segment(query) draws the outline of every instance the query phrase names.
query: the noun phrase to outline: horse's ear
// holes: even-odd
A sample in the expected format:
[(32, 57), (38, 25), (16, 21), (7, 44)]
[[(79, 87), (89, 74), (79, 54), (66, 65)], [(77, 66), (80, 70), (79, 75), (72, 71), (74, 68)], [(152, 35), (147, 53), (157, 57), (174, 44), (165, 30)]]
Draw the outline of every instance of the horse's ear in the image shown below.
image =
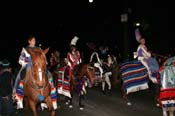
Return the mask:
[(45, 48), (47, 49), (43, 50), (43, 53), (46, 54), (47, 54), (47, 53), (49, 50), (49, 48)]

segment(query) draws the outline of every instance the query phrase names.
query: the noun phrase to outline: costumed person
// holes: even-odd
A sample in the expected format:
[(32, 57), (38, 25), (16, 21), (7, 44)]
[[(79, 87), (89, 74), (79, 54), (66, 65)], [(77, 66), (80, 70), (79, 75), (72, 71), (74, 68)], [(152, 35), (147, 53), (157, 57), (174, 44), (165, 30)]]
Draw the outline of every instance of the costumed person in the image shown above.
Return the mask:
[(103, 67), (104, 74), (104, 78), (102, 82), (102, 91), (105, 95), (105, 85), (107, 82), (108, 86), (107, 92), (110, 96), (111, 92), (111, 84), (110, 77), (112, 74), (112, 63), (113, 65), (112, 57), (109, 55), (108, 55), (106, 60), (104, 60), (103, 64), (102, 68)]
[(1, 66), (0, 82), (0, 116), (2, 115), (3, 116), (12, 116), (14, 113), (12, 98), (12, 91), (13, 81), (13, 77), (14, 77), (12, 73), (12, 69), (10, 65), (10, 62), (9, 61), (5, 59), (6, 60), (3, 60), (1, 65), (0, 68)]
[(80, 53), (77, 49), (76, 44), (79, 38), (76, 36), (71, 40), (70, 47), (70, 52), (68, 52), (67, 57), (68, 61), (67, 65), (68, 65), (70, 70), (69, 71), (69, 78), (71, 78), (72, 77), (75, 66), (76, 66), (82, 62)]
[(160, 74), (160, 87), (159, 100), (159, 104), (162, 109), (163, 115), (164, 116), (174, 116), (173, 113), (174, 115), (175, 103), (175, 56), (172, 57), (168, 58), (166, 58), (168, 59), (164, 61), (162, 66), (161, 66), (159, 70)]
[(50, 60), (49, 58), (50, 63), (48, 68), (51, 73), (52, 73), (53, 77), (54, 85), (57, 86), (57, 71), (60, 67), (60, 52), (58, 50), (54, 50), (51, 54)]
[(104, 46), (100, 46), (99, 48), (100, 52), (100, 58), (102, 62), (106, 60), (107, 60), (108, 56), (109, 54), (110, 56), (110, 51), (108, 46), (102, 47)]
[(102, 63), (100, 57), (99, 59), (99, 55), (96, 48), (94, 48), (94, 50), (92, 54), (91, 55), (90, 59), (90, 63), (92, 63), (94, 67), (98, 69), (100, 73), (100, 77), (98, 78), (102, 79), (103, 73)]
[(51, 72), (57, 69), (58, 67), (59, 69), (60, 59), (60, 52), (56, 50), (55, 50), (51, 53), (50, 62), (50, 68), (49, 68)]
[(68, 61), (66, 57), (61, 63), (60, 61), (60, 69), (59, 67), (58, 71), (57, 75), (58, 73), (57, 82), (58, 80), (57, 86), (57, 90), (58, 94), (61, 94), (69, 98), (71, 98), (70, 88), (70, 84), (69, 80), (70, 80), (69, 76), (69, 72), (70, 68), (69, 70), (70, 67), (66, 64), (68, 64)]
[[(27, 40), (28, 41), (28, 45), (27, 47), (22, 49), (20, 56), (18, 61), (21, 66), (21, 68), (16, 78), (16, 79), (13, 89), (13, 97), (17, 102), (17, 109), (22, 109), (23, 107), (23, 94), (24, 96), (23, 91), (24, 82), (26, 71), (27, 69), (31, 67), (32, 63), (31, 55), (27, 52), (28, 49), (33, 50), (40, 49), (41, 51), (41, 48), (36, 46), (35, 43), (36, 45), (36, 40), (35, 36), (31, 35), (30, 35)], [(51, 96), (56, 96), (56, 92), (54, 92), (55, 94), (53, 95), (52, 92), (53, 94), (52, 90), (56, 89), (55, 88), (53, 82), (52, 76), (50, 72), (47, 69), (47, 74), (49, 78), (50, 79), (48, 79), (51, 86), (51, 92)], [(57, 105), (54, 101), (56, 100), (53, 100), (53, 105), (54, 109), (57, 109)], [(41, 108), (42, 107), (46, 105), (41, 104)], [(55, 97), (51, 97), (54, 99), (55, 99)], [(47, 60), (45, 56), (46, 62)]]
[(157, 83), (157, 79), (155, 78), (153, 78), (152, 73), (154, 72), (158, 72), (159, 66), (157, 62), (154, 58), (151, 57), (151, 53), (147, 50), (147, 48), (145, 44), (145, 38), (141, 37), (138, 42), (140, 43), (140, 44), (137, 49), (137, 52), (134, 53), (134, 58), (135, 58), (137, 57), (140, 62), (145, 66), (148, 72), (148, 75), (150, 79), (153, 83)]

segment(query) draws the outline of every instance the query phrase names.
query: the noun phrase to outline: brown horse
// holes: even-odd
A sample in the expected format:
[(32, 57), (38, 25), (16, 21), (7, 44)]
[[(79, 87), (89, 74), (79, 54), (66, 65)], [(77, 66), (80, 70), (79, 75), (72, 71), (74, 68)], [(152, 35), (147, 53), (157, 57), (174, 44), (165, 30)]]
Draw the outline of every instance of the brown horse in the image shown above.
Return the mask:
[[(31, 62), (32, 62), (30, 67), (28, 69), (27, 67), (26, 75), (24, 81), (24, 98), (26, 105), (30, 107), (32, 111), (34, 116), (38, 116), (36, 108), (37, 105), (42, 102), (45, 102), (48, 108), (51, 112), (51, 116), (55, 116), (56, 114), (56, 113), (52, 105), (51, 94), (51, 86), (49, 83), (49, 82), (46, 71), (46, 59), (45, 54), (48, 52), (49, 48), (43, 50), (39, 48), (33, 49), (28, 48), (30, 49), (26, 49), (27, 51), (31, 56)], [(38, 98), (41, 97), (42, 97), (42, 100)]]
[[(85, 87), (86, 87), (86, 82), (87, 82), (87, 80), (89, 80), (90, 84), (93, 84), (95, 78), (95, 70), (91, 66), (90, 64), (84, 64), (84, 63), (82, 63), (76, 66), (74, 69), (72, 77), (70, 78), (68, 77), (69, 76), (69, 67), (67, 67), (64, 69), (64, 74), (62, 72), (61, 75), (58, 76), (58, 91), (60, 90), (60, 88), (62, 88), (62, 86), (63, 86), (63, 93), (62, 92), (58, 92), (59, 94), (62, 94), (66, 96), (68, 101), (66, 102), (66, 104), (69, 104), (69, 108), (72, 108), (74, 106), (72, 104), (73, 93), (75, 93), (75, 92), (78, 93), (79, 96), (79, 108), (80, 108), (80, 110), (83, 110), (84, 107), (84, 105), (82, 105), (82, 102), (81, 103), (82, 99), (86, 93)], [(69, 94), (65, 94), (65, 92), (64, 91), (66, 91), (66, 90), (64, 90), (64, 88), (66, 89), (67, 88), (68, 88), (67, 91), (70, 91), (68, 92)], [(64, 87), (63, 85), (68, 85), (69, 87)], [(64, 80), (61, 75), (64, 75)], [(60, 84), (63, 84), (63, 85), (60, 86)], [(63, 83), (64, 83), (64, 84)]]
[(86, 95), (86, 91), (85, 89), (87, 80), (89, 80), (89, 81), (92, 86), (95, 78), (95, 73), (94, 69), (89, 65), (91, 64), (84, 64), (82, 63), (80, 64), (75, 67), (73, 73), (74, 71), (73, 77), (71, 77), (70, 84), (70, 88), (71, 98), (69, 98), (69, 106), (71, 109), (72, 103), (73, 93), (76, 92), (77, 92), (77, 93), (79, 96), (79, 106), (80, 110), (83, 110), (84, 109), (84, 105), (82, 103), (82, 98), (83, 100), (85, 93)]

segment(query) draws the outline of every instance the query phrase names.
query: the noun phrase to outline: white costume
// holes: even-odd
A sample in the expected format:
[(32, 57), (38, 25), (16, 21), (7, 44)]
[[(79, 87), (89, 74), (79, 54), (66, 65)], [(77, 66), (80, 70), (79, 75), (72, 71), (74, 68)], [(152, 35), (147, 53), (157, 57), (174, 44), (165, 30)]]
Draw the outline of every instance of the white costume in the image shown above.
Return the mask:
[(98, 61), (94, 63), (94, 67), (98, 68), (100, 72), (100, 77), (102, 78), (103, 73), (102, 64), (100, 60), (97, 52), (93, 52), (91, 55), (90, 59), (90, 63), (91, 63), (93, 58), (94, 58), (94, 54), (96, 56), (97, 60)]

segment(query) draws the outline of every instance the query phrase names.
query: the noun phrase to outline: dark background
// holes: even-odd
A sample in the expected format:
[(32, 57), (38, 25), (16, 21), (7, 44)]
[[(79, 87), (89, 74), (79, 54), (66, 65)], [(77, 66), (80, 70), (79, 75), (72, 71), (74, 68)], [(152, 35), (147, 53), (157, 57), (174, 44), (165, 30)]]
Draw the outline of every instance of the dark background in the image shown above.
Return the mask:
[(104, 45), (108, 45), (112, 49), (115, 54), (121, 53), (123, 50), (123, 25), (121, 22), (120, 14), (124, 13), (128, 13), (129, 17), (128, 24), (128, 28), (129, 52), (131, 53), (137, 49), (138, 44), (135, 38), (134, 33), (134, 22), (141, 22), (140, 30), (143, 36), (145, 36), (148, 48), (152, 51), (156, 53), (163, 54), (172, 53), (175, 49), (174, 45), (173, 26), (173, 7), (168, 3), (166, 1), (162, 2), (157, 2), (150, 0), (112, 0), (96, 0), (92, 3), (89, 3), (88, 0), (59, 0), (54, 2), (48, 1), (50, 2), (41, 1), (36, 2), (30, 1), (1, 3), (1, 12), (0, 10), (1, 18), (0, 24), (1, 32), (1, 48), (0, 52), (1, 56), (1, 59), (7, 58), (12, 62), (17, 63), (20, 53), (21, 49), (27, 45), (26, 37), (30, 34), (35, 34), (37, 41), (37, 45), (42, 43), (42, 48), (50, 47), (50, 52), (55, 49), (59, 50), (63, 56), (67, 53), (71, 39), (76, 35), (80, 38), (77, 43), (78, 48), (83, 51), (87, 49), (86, 42), (93, 42)]

